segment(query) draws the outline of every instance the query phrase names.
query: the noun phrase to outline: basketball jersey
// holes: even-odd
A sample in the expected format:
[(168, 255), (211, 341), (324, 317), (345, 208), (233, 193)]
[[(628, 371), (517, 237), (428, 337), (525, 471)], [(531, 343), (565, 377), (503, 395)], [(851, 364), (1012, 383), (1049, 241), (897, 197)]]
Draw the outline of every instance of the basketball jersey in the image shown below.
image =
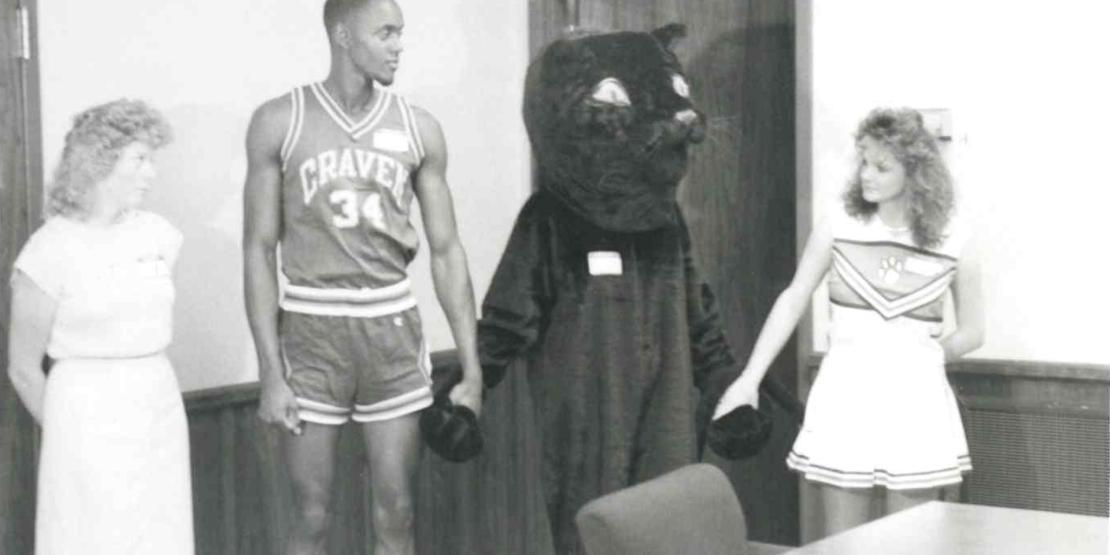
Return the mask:
[(964, 241), (962, 234), (950, 232), (940, 244), (930, 248), (922, 248), (914, 245), (910, 229), (892, 230), (884, 225), (876, 215), (864, 221), (843, 214), (833, 219), (832, 271), (828, 276), (834, 336), (866, 335), (894, 326), (913, 335), (938, 337), (941, 333), (946, 295), (956, 274), (959, 253)]
[(281, 238), (281, 268), (289, 283), (283, 291), (282, 308), (295, 310), (297, 291), (307, 291), (310, 297), (329, 290), (386, 291), (408, 289), (406, 267), (415, 255), (420, 241), (409, 217), (413, 196), (411, 177), (422, 161), (423, 148), (411, 108), (403, 98), (383, 88), (376, 88), (372, 108), (358, 122), (348, 116), (320, 82), (296, 88), (289, 93), (291, 112), (290, 124), (281, 149), (283, 231)]

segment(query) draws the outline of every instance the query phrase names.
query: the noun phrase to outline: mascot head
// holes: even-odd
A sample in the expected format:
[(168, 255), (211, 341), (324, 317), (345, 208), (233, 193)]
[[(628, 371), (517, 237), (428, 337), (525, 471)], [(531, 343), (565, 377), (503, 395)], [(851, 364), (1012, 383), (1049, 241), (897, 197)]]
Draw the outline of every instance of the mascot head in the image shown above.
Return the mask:
[(549, 45), (529, 67), (525, 86), (524, 119), (539, 167), (539, 187), (555, 195), (571, 209), (603, 229), (624, 232), (645, 231), (677, 223), (676, 189), (686, 170), (688, 144), (700, 142), (705, 134), (705, 118), (691, 104), (689, 84), (671, 46), (686, 33), (683, 25), (672, 24), (650, 32), (625, 32), (585, 35), (561, 39)]

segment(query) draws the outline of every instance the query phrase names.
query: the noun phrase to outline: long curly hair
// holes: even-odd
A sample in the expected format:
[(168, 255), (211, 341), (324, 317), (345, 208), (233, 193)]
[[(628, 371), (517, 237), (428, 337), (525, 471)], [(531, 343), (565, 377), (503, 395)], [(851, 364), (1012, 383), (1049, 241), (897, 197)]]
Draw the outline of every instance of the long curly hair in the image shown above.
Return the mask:
[(171, 130), (169, 124), (159, 112), (140, 100), (120, 99), (87, 109), (74, 117), (72, 127), (66, 134), (63, 152), (56, 168), (46, 204), (47, 216), (58, 215), (80, 217), (88, 213), (91, 192), (97, 184), (110, 175), (123, 149), (136, 142), (142, 142), (155, 150), (171, 141)]
[[(857, 147), (864, 138), (869, 137), (890, 149), (905, 170), (905, 186), (909, 196), (910, 226), (914, 242), (920, 247), (934, 247), (942, 241), (954, 207), (953, 179), (940, 154), (936, 140), (925, 127), (921, 113), (911, 109), (876, 108), (860, 123), (855, 135)], [(863, 198), (861, 179), (862, 159), (861, 157), (842, 197), (847, 214), (868, 221), (877, 211), (878, 205)]]

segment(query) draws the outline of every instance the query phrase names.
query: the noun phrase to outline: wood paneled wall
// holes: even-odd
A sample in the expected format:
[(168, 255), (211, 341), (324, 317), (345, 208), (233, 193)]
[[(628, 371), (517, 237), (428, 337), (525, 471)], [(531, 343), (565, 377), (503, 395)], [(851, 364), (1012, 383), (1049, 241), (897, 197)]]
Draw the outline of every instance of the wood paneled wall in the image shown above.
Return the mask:
[(1071, 513), (1105, 517), (1110, 516), (1110, 366), (1083, 364), (1051, 364), (1028, 362), (964, 360), (949, 365), (949, 377), (960, 403), (974, 468), (961, 488), (961, 500), (969, 503)]
[(17, 58), (21, 38), (16, 8), (22, 5), (32, 16), (36, 13), (34, 0), (0, 0), (0, 283), (0, 418), (0, 553), (11, 554), (31, 553), (33, 548), (33, 527), (38, 433), (32, 419), (19, 402), (7, 374), (10, 297), (8, 280), (15, 257), (29, 235), (40, 224), (41, 198), (38, 105), (36, 50), (32, 23), (30, 40), (31, 60)]
[[(449, 463), (425, 449), (417, 480), (416, 531), (419, 554), (550, 554), (550, 536), (539, 486), (538, 446), (531, 433), (532, 413), (523, 372), (511, 372), (505, 382), (488, 394), (482, 419), (486, 440), (484, 452), (474, 460), (460, 464)], [(292, 517), (291, 492), (279, 449), (281, 432), (263, 424), (256, 416), (258, 393), (257, 383), (187, 394), (186, 401), (190, 432), (193, 479), (195, 528), (198, 554), (278, 554)], [(370, 553), (373, 534), (369, 511), (370, 497), (365, 449), (357, 426), (344, 426), (339, 443), (328, 553)], [(434, 363), (442, 362), (443, 356), (436, 356)]]

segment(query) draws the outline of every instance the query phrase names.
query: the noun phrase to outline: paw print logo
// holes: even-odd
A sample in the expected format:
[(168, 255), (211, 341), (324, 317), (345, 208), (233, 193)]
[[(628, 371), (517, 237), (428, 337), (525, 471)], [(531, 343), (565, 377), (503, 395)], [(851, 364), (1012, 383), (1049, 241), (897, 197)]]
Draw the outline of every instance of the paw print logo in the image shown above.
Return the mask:
[(890, 285), (898, 281), (904, 267), (904, 261), (894, 256), (890, 256), (880, 259), (878, 274), (883, 283)]

